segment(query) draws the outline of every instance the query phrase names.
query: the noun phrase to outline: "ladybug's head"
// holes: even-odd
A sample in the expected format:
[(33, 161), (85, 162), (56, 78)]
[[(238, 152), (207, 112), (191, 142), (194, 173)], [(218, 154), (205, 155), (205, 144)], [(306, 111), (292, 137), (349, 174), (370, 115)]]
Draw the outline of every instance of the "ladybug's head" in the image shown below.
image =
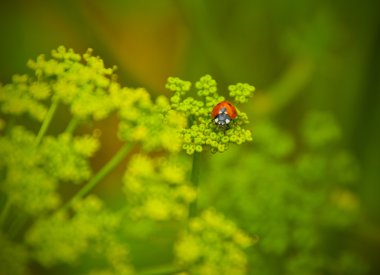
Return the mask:
[(219, 111), (217, 115), (215, 116), (214, 120), (215, 124), (219, 125), (220, 126), (227, 126), (232, 120), (230, 116), (229, 116), (225, 107), (222, 107)]

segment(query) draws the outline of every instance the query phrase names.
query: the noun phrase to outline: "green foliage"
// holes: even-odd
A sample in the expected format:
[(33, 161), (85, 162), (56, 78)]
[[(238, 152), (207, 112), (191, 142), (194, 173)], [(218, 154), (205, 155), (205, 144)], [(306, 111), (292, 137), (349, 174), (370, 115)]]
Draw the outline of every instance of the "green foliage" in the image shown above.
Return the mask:
[[(216, 81), (207, 75), (195, 83), (195, 93), (191, 95), (191, 82), (169, 77), (166, 88), (173, 93), (170, 98), (159, 96), (153, 99), (145, 89), (124, 87), (117, 83), (113, 69), (105, 68), (102, 60), (88, 52), (81, 56), (60, 46), (52, 55), (51, 59), (42, 56), (28, 63), (34, 74), (13, 77), (12, 83), (0, 86), (0, 108), (4, 118), (0, 122), (0, 195), (2, 200), (0, 216), (1, 272), (5, 274), (54, 273), (58, 269), (67, 274), (284, 274), (364, 274), (367, 266), (346, 243), (337, 243), (332, 250), (330, 240), (356, 226), (361, 203), (351, 190), (361, 171), (352, 155), (338, 146), (343, 134), (330, 114), (321, 112), (308, 113), (295, 137), (283, 131), (271, 121), (264, 119), (255, 124), (254, 144), (243, 148), (236, 146), (252, 140), (247, 114), (237, 108), (238, 115), (229, 128), (222, 129), (212, 122), (210, 113), (214, 105), (226, 99), (217, 93)], [(116, 115), (118, 126), (114, 134), (123, 144), (120, 150), (97, 171), (93, 171), (91, 163), (101, 145), (98, 129), (76, 131), (76, 127), (83, 125), (91, 126), (93, 121), (108, 118)], [(115, 204), (99, 194), (88, 193), (124, 160), (127, 164), (124, 172), (111, 178), (119, 198)], [(228, 87), (230, 96), (235, 104), (246, 103), (255, 87), (239, 83)], [(59, 111), (69, 112), (71, 120), (64, 131), (54, 134), (49, 129)], [(225, 154), (204, 154), (208, 151)], [(41, 125), (39, 130), (35, 130), (36, 123)], [(198, 182), (200, 171), (203, 178)]]
[[(252, 244), (252, 239), (217, 211), (206, 210), (200, 217), (194, 216), (189, 220), (189, 210), (196, 202), (199, 191), (193, 181), (189, 180), (191, 172), (189, 154), (211, 148), (224, 152), (230, 143), (240, 144), (251, 139), (250, 131), (242, 127), (248, 123), (247, 115), (239, 110), (237, 119), (230, 129), (223, 131), (211, 123), (210, 114), (213, 105), (224, 99), (216, 93), (216, 82), (209, 76), (202, 77), (196, 84), (198, 97), (203, 97), (204, 101), (183, 96), (189, 91), (191, 83), (169, 77), (168, 86), (174, 93), (170, 99), (162, 96), (153, 99), (145, 89), (122, 87), (116, 81), (113, 69), (105, 68), (102, 59), (91, 55), (91, 49), (81, 56), (72, 50), (60, 47), (52, 52), (50, 59), (42, 55), (27, 64), (34, 72), (29, 75), (15, 76), (10, 84), (0, 85), (0, 109), (7, 120), (1, 120), (0, 155), (1, 184), (0, 193), (2, 199), (0, 221), (1, 234), (0, 239), (4, 253), (0, 258), (4, 274), (21, 274), (35, 271), (27, 266), (32, 263), (48, 274), (60, 267), (68, 273), (109, 274), (135, 274), (152, 265), (146, 262), (144, 266), (137, 264), (146, 256), (133, 251), (140, 238), (172, 226), (173, 233), (154, 247), (159, 250), (171, 250), (170, 256), (163, 264), (170, 264), (170, 269), (193, 273), (237, 271), (244, 274), (247, 267), (246, 248)], [(92, 171), (91, 161), (100, 147), (99, 130), (93, 129), (92, 134), (76, 131), (76, 127), (112, 116), (117, 116), (118, 122), (117, 136), (124, 145), (99, 171)], [(115, 183), (123, 184), (124, 198), (117, 209), (111, 208), (106, 200), (99, 195), (87, 194), (126, 158), (128, 162), (123, 176), (114, 179)], [(70, 120), (65, 130), (53, 135), (49, 130), (56, 118), (56, 114), (63, 111), (69, 112)], [(245, 102), (255, 88), (246, 84), (239, 84), (230, 89), (237, 102)], [(187, 256), (193, 246), (189, 238), (198, 240), (197, 257), (190, 260)], [(70, 188), (76, 189), (74, 194), (64, 192)], [(225, 261), (224, 265), (216, 267), (219, 261)], [(36, 130), (35, 124), (41, 124), (40, 129)], [(144, 249), (153, 249), (150, 244)], [(197, 229), (197, 224), (205, 230)]]
[[(183, 137), (162, 138), (170, 149), (171, 140), (179, 141), (173, 150), (188, 179), (199, 179), (199, 191), (190, 206), (196, 202), (195, 215), (212, 206), (246, 231), (260, 235), (259, 243), (246, 251), (249, 274), (367, 274), (358, 260), (358, 254), (370, 263), (369, 274), (380, 274), (380, 262), (377, 257), (380, 245), (380, 189), (379, 156), (380, 124), (379, 29), (379, 1), (350, 2), (346, 1), (262, 1), (209, 1), (81, 1), (79, 5), (72, 1), (1, 1), (0, 29), (2, 40), (0, 80), (0, 135), (3, 151), (11, 142), (9, 153), (0, 155), (0, 233), (2, 240), (0, 246), (0, 274), (32, 273), (37, 274), (116, 274), (98, 256), (83, 253), (74, 264), (57, 263), (50, 267), (42, 267), (38, 260), (28, 259), (36, 247), (25, 247), (25, 236), (42, 216), (47, 218), (59, 209), (67, 211), (68, 221), (73, 217), (72, 207), (90, 192), (81, 187), (99, 185), (93, 190), (109, 212), (123, 212), (120, 234), (127, 238), (116, 242), (127, 248), (132, 264), (138, 274), (186, 274), (185, 269), (170, 268), (178, 233), (187, 222), (180, 219), (157, 220), (131, 217), (133, 210), (148, 199), (138, 192), (139, 201), (129, 202), (134, 193), (128, 193), (123, 184), (134, 155), (144, 155), (155, 163), (155, 174), (160, 175), (158, 160), (172, 154), (156, 145), (162, 142), (151, 137), (161, 130), (156, 124), (148, 126), (149, 120), (139, 108), (133, 109), (139, 129), (128, 122), (123, 129), (123, 142), (116, 129), (121, 122), (117, 98), (110, 99), (114, 105), (104, 121), (95, 121), (92, 115), (83, 115), (96, 105), (100, 106), (95, 112), (109, 112), (102, 102), (92, 101), (89, 91), (75, 111), (82, 115), (73, 117), (71, 103), (58, 99), (50, 83), (55, 84), (55, 77), (44, 77), (38, 81), (35, 72), (24, 67), (26, 59), (62, 40), (81, 48), (86, 45), (99, 49), (104, 57), (122, 68), (118, 78), (122, 84), (146, 87), (153, 103), (166, 112), (172, 101), (161, 95), (164, 81), (168, 74), (179, 73), (191, 88), (181, 98), (192, 97), (204, 103), (204, 96), (197, 97), (196, 79), (206, 72), (211, 72), (217, 82), (218, 92), (247, 114), (251, 123), (242, 128), (251, 130), (253, 142), (238, 146), (231, 144), (223, 154), (208, 154), (214, 146), (198, 145), (199, 154), (193, 147), (195, 169), (191, 168), (188, 154), (182, 148)], [(47, 136), (57, 141), (61, 135), (72, 134), (73, 140), (88, 135), (100, 140), (100, 147), (89, 160), (90, 178), (74, 182), (57, 180), (47, 170), (45, 160), (37, 160), (40, 150), (20, 154), (25, 143), (15, 143), (10, 134), (19, 126), (31, 135), (40, 148)], [(228, 85), (240, 82), (254, 83), (257, 88), (254, 99), (240, 105)], [(45, 54), (45, 63), (65, 57), (78, 67), (87, 67), (83, 56), (62, 48), (51, 55)], [(299, 249), (292, 234), (297, 229), (287, 213), (292, 212), (296, 221), (305, 220), (305, 228), (314, 228), (312, 233), (297, 232), (297, 239), (314, 243), (312, 250)], [(81, 81), (78, 73), (78, 82), (63, 81), (65, 87), (78, 87), (78, 94), (86, 95), (82, 90), (92, 85)], [(105, 77), (112, 83), (102, 99), (106, 102), (111, 91), (121, 89), (113, 73)], [(287, 244), (283, 253), (263, 252), (263, 242), (266, 247)], [(312, 208), (300, 203), (301, 199), (312, 201), (314, 193), (316, 198), (326, 197), (326, 203), (312, 203)], [(189, 127), (194, 123), (179, 111), (173, 111), (172, 119), (181, 118)], [(345, 209), (352, 209), (338, 216), (336, 201)], [(140, 186), (149, 187), (150, 183), (139, 177)], [(323, 218), (323, 227), (319, 224), (308, 217)], [(60, 89), (61, 93), (73, 93), (74, 89)], [(47, 123), (46, 114), (53, 114), (51, 123)], [(42, 123), (49, 126), (44, 131), (38, 130)], [(328, 112), (309, 113), (313, 108)], [(26, 253), (12, 253), (20, 248)], [(113, 165), (123, 159), (119, 168)], [(210, 105), (204, 117), (212, 110)], [(244, 207), (253, 209), (240, 212)], [(132, 95), (135, 88), (128, 87)], [(253, 211), (252, 219), (246, 218)]]
[(332, 145), (341, 139), (341, 132), (334, 119), (330, 114), (326, 113), (317, 112), (313, 112), (304, 120), (304, 124), (302, 130), (302, 135), (304, 139), (305, 143), (309, 148), (318, 149), (322, 149)]
[[(258, 234), (260, 240), (249, 255), (249, 260), (253, 270), (257, 270), (261, 274), (364, 274), (368, 268), (356, 251), (348, 247), (347, 242), (334, 244), (334, 248), (331, 247), (332, 240), (337, 236), (344, 236), (358, 221), (360, 206), (359, 200), (352, 190), (353, 186), (359, 175), (358, 165), (350, 153), (334, 145), (338, 141), (340, 129), (328, 114), (319, 112), (311, 112), (305, 119), (299, 132), (301, 137), (298, 141), (293, 137), (269, 121), (265, 121), (255, 124), (255, 142), (251, 152), (237, 163), (235, 163), (242, 151), (236, 150), (222, 158), (215, 156), (212, 160), (214, 164), (208, 174), (209, 193), (201, 198), (202, 204), (208, 205), (213, 202), (218, 210), (236, 213), (237, 220), (250, 234)], [(228, 173), (219, 172), (228, 166)], [(227, 194), (229, 199), (219, 199)], [(245, 169), (251, 172), (241, 174)]]

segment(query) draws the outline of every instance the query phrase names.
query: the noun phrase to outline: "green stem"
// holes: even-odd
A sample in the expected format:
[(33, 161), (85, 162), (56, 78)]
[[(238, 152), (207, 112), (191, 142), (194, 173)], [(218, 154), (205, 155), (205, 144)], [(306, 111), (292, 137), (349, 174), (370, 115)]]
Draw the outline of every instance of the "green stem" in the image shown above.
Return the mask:
[(177, 267), (172, 264), (167, 264), (169, 265), (164, 265), (158, 266), (141, 271), (139, 272), (138, 270), (137, 273), (139, 275), (158, 275), (175, 274), (179, 273), (184, 270)]
[(54, 99), (53, 100), (52, 104), (50, 107), (47, 114), (46, 115), (40, 129), (36, 138), (35, 145), (37, 146), (39, 145), (47, 130), (55, 113), (58, 106), (59, 101), (57, 97)]
[(64, 133), (66, 133), (72, 135), (77, 126), (79, 122), (80, 121), (76, 118), (72, 118), (68, 125), (64, 131)]
[[(200, 162), (200, 153), (198, 152), (194, 152), (193, 157), (192, 169), (191, 176), (191, 181), (195, 189), (199, 194), (198, 185), (199, 187), (199, 182)], [(197, 213), (197, 202), (198, 194), (196, 198), (190, 205), (189, 212), (189, 217), (195, 217)]]
[(0, 218), (0, 228), (2, 228), (4, 221), (5, 221), (11, 207), (11, 203), (9, 199), (7, 199), (1, 211)]
[(132, 147), (132, 144), (126, 144), (115, 154), (113, 158), (106, 163), (90, 181), (77, 192), (60, 210), (65, 210), (71, 207), (74, 202), (88, 194), (103, 178), (107, 175), (122, 161), (123, 161), (130, 151)]

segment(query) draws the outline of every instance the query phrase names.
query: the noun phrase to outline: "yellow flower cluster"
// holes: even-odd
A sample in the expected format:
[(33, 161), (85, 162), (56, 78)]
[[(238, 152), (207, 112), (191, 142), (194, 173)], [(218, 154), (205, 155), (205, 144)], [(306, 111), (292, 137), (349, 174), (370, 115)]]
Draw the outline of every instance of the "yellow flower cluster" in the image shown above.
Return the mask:
[(34, 145), (35, 135), (19, 126), (12, 129), (9, 136), (0, 137), (0, 167), (7, 168), (0, 190), (6, 193), (10, 202), (26, 213), (36, 215), (55, 208), (60, 203), (60, 198), (56, 192), (57, 184), (57, 179), (48, 173), (44, 166), (50, 162), (50, 159), (45, 159), (36, 149)]
[[(134, 270), (129, 262), (126, 240), (131, 236), (121, 236), (120, 231), (127, 232), (123, 226), (127, 224), (155, 221), (176, 221), (181, 223), (191, 216), (189, 228), (176, 245), (177, 260), (182, 265), (192, 265), (187, 269), (199, 273), (238, 274), (244, 272), (247, 263), (243, 249), (252, 243), (251, 239), (221, 215), (212, 210), (206, 211), (195, 219), (192, 210), (197, 198), (196, 183), (189, 180), (190, 169), (187, 156), (182, 154), (182, 150), (189, 154), (202, 151), (223, 152), (232, 144), (240, 144), (252, 140), (250, 129), (244, 128), (248, 123), (248, 116), (237, 108), (237, 117), (231, 124), (230, 128), (221, 128), (213, 123), (210, 114), (214, 106), (225, 98), (218, 94), (216, 81), (207, 74), (194, 84), (196, 92), (190, 97), (191, 83), (177, 78), (169, 78), (166, 87), (174, 93), (170, 98), (159, 96), (153, 99), (145, 89), (122, 87), (116, 81), (115, 68), (106, 68), (102, 60), (92, 55), (91, 49), (82, 55), (64, 47), (60, 47), (48, 57), (42, 55), (28, 62), (28, 67), (34, 70), (32, 74), (14, 76), (11, 83), (0, 86), (0, 111), (7, 121), (0, 119), (0, 130), (5, 134), (0, 137), (0, 169), (2, 180), (0, 188), (0, 199), (4, 199), (0, 215), (0, 229), (16, 237), (23, 233), (23, 247), (29, 247), (26, 253), (42, 267), (48, 268), (59, 265), (75, 266), (88, 257), (101, 264), (84, 268), (91, 274), (133, 274)], [(79, 123), (103, 119), (115, 113), (119, 121), (118, 136), (125, 144), (94, 176), (89, 161), (100, 146), (99, 135), (78, 135), (73, 131)], [(87, 193), (125, 159), (129, 159), (123, 180), (126, 202), (120, 211), (111, 211), (104, 206), (102, 200)], [(62, 110), (70, 111), (71, 119), (63, 133), (52, 135), (49, 128), (54, 120), (54, 114)], [(231, 98), (235, 98), (235, 103), (244, 103), (254, 90), (252, 86), (240, 83), (229, 87)], [(61, 207), (60, 185), (65, 183), (86, 184)], [(20, 253), (18, 257), (24, 267), (27, 260), (23, 248), (13, 253)], [(151, 223), (150, 231), (157, 229), (159, 223)], [(191, 179), (196, 178), (194, 164)], [(0, 234), (0, 244), (7, 243)], [(36, 125), (40, 125), (39, 131), (32, 132)], [(25, 223), (28, 219), (34, 222)]]
[(52, 50), (52, 59), (47, 59), (44, 55), (40, 55), (36, 60), (29, 60), (28, 67), (34, 70), (35, 75), (18, 75), (14, 76), (11, 83), (4, 86), (0, 86), (0, 100), (2, 112), (7, 114), (20, 115), (26, 113), (38, 121), (42, 121), (47, 113), (47, 109), (44, 105), (44, 101), (48, 99), (56, 100), (64, 103), (70, 106), (71, 113), (75, 118), (86, 119), (91, 118), (96, 120), (104, 118), (114, 109), (109, 93), (109, 88), (114, 81), (113, 76), (114, 68), (105, 68), (102, 59), (91, 55), (92, 51), (90, 48), (83, 56), (74, 53), (72, 49), (68, 50), (62, 46), (56, 50)]
[(173, 156), (165, 158), (153, 158), (143, 154), (136, 154), (130, 161), (124, 177), (124, 190), (127, 197), (129, 213), (132, 218), (147, 218), (160, 221), (167, 220), (180, 220), (187, 217), (189, 204), (195, 199), (196, 195), (195, 191), (187, 179), (187, 170), (184, 161), (177, 156)]
[(244, 103), (248, 102), (249, 96), (250, 98), (255, 90), (255, 87), (245, 83), (239, 83), (235, 85), (230, 85), (228, 88), (230, 92), (229, 93), (230, 96), (234, 98), (236, 102), (240, 103)]
[[(12, 83), (8, 84), (4, 86), (0, 85), (0, 96), (1, 110), (3, 114), (7, 114), (18, 115), (27, 114), (31, 117), (39, 121), (43, 120), (47, 112), (47, 109), (44, 104), (39, 101), (44, 100), (50, 95), (50, 91), (49, 87), (44, 84), (34, 84), (30, 77), (26, 75), (15, 75), (12, 79)], [(30, 81), (33, 83), (29, 85)]]
[(169, 109), (169, 101), (164, 97), (158, 97), (155, 102), (151, 99), (150, 95), (146, 90), (141, 88), (137, 89), (131, 89), (127, 88), (119, 89), (115, 88), (111, 90), (111, 96), (118, 110), (120, 119), (119, 128), (119, 135), (122, 140), (132, 142), (139, 142), (144, 151), (165, 150), (172, 152), (178, 152), (181, 148), (181, 140), (178, 133), (180, 128), (184, 128), (187, 122), (182, 114)]
[(74, 205), (74, 215), (71, 219), (67, 213), (61, 212), (52, 217), (39, 219), (29, 232), (27, 233), (26, 240), (29, 245), (36, 247), (35, 256), (39, 262), (48, 267), (60, 263), (79, 264), (78, 259), (87, 255), (99, 260), (103, 265), (102, 269), (94, 272), (96, 273), (107, 272), (113, 274), (134, 274), (133, 269), (129, 263), (128, 258), (128, 251), (126, 245), (116, 238), (115, 232), (120, 231), (120, 216), (106, 209), (101, 200), (92, 195)]
[[(197, 98), (185, 95), (190, 91), (191, 83), (178, 78), (170, 77), (165, 87), (173, 92), (170, 102), (171, 109), (183, 114), (188, 120), (188, 126), (180, 131), (183, 143), (182, 148), (189, 154), (206, 150), (213, 152), (225, 152), (228, 148), (229, 144), (240, 144), (252, 140), (251, 131), (243, 127), (249, 123), (247, 115), (236, 107), (238, 116), (231, 124), (229, 128), (223, 129), (215, 125), (211, 117), (211, 112), (214, 106), (225, 99), (217, 93), (216, 81), (211, 76), (207, 75), (202, 77), (195, 84)], [(251, 96), (254, 91), (254, 87), (247, 84), (238, 84), (229, 86), (231, 98), (232, 96), (237, 103), (247, 102), (247, 98)]]
[(175, 247), (175, 254), (180, 265), (189, 267), (190, 274), (246, 274), (246, 269), (247, 259), (244, 250), (253, 244), (254, 240), (242, 231), (236, 227), (236, 225), (214, 210), (210, 209), (205, 211), (198, 217), (192, 219), (189, 224), (187, 231), (182, 234)]
[(67, 134), (63, 134), (57, 137), (47, 136), (39, 147), (35, 147), (35, 135), (20, 126), (12, 128), (10, 136), (0, 138), (0, 155), (2, 160), (0, 164), (7, 167), (7, 171), (2, 190), (9, 194), (9, 200), (29, 213), (35, 214), (47, 209), (51, 209), (57, 206), (60, 200), (56, 190), (59, 181), (63, 181), (76, 183), (80, 183), (90, 177), (91, 171), (88, 161), (88, 157), (92, 156), (99, 146), (99, 142), (96, 138), (91, 136), (73, 137)]
[(87, 180), (92, 174), (87, 158), (91, 157), (100, 145), (98, 140), (91, 136), (73, 137), (68, 134), (62, 134), (57, 137), (51, 137), (49, 136), (44, 139), (39, 151), (42, 158), (49, 160), (44, 165), (47, 172), (56, 179), (64, 181), (70, 181), (76, 183), (80, 183), (84, 180)]

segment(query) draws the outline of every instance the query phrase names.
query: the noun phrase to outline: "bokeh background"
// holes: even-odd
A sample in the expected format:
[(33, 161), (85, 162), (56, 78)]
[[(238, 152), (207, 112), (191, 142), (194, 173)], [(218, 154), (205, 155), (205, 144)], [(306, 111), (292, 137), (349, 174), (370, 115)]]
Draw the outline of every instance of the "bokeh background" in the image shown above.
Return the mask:
[[(201, 179), (206, 190), (204, 194), (203, 204), (213, 204), (250, 232), (256, 231), (263, 241), (255, 246), (260, 253), (251, 259), (255, 274), (277, 274), (292, 254), (291, 248), (297, 237), (290, 237), (292, 219), (285, 218), (293, 206), (299, 209), (295, 216), (313, 216), (330, 209), (302, 208), (310, 202), (297, 203), (283, 198), (281, 194), (298, 190), (294, 188), (287, 191), (283, 188), (292, 184), (292, 180), (280, 173), (297, 169), (294, 160), (305, 154), (315, 154), (326, 160), (330, 155), (320, 152), (308, 153), (299, 141), (302, 122), (315, 110), (324, 114), (325, 124), (334, 118), (342, 136), (328, 151), (344, 149), (356, 161), (359, 175), (347, 189), (350, 193), (348, 200), (355, 201), (355, 223), (344, 223), (338, 230), (323, 226), (309, 236), (323, 243), (323, 248), (316, 246), (312, 253), (298, 247), (303, 258), (289, 270), (313, 270), (312, 266), (321, 258), (326, 266), (342, 261), (351, 262), (350, 258), (339, 260), (334, 258), (335, 247), (343, 247), (348, 251), (353, 251), (360, 264), (353, 264), (352, 273), (344, 273), (339, 269), (327, 268), (331, 274), (379, 274), (380, 224), (380, 50), (380, 1), (302, 1), (298, 0), (282, 1), (171, 0), (149, 1), (114, 0), (110, 1), (75, 1), (8, 0), (0, 2), (0, 81), (8, 84), (13, 74), (27, 72), (26, 61), (62, 45), (83, 53), (89, 47), (104, 59), (107, 66), (117, 65), (119, 80), (123, 85), (146, 88), (155, 96), (168, 93), (163, 86), (170, 75), (193, 81), (206, 74), (210, 74), (217, 80), (220, 91), (227, 90), (229, 83), (246, 82), (256, 86), (256, 94), (249, 103), (241, 107), (250, 117), (255, 140), (251, 146), (230, 150), (228, 154), (206, 157)], [(118, 146), (114, 138), (105, 136), (99, 159), (108, 159)], [(327, 175), (322, 173), (313, 180), (313, 186), (326, 186), (327, 181), (334, 185), (334, 172)], [(110, 184), (98, 188), (111, 198), (115, 192)], [(271, 232), (269, 243), (265, 236), (268, 230), (283, 229), (281, 234)], [(117, 123), (107, 123), (98, 125), (105, 131)], [(222, 191), (232, 189), (233, 200)], [(313, 222), (304, 222), (305, 228), (314, 227)], [(313, 192), (301, 194), (301, 198), (311, 196)], [(283, 144), (289, 137), (293, 145)], [(277, 175), (274, 180), (265, 178), (269, 175)], [(333, 126), (322, 131), (335, 131)], [(93, 164), (95, 168), (99, 165), (96, 158)], [(317, 171), (312, 166), (309, 173)], [(340, 219), (338, 214), (331, 219)], [(260, 172), (261, 178), (254, 178)], [(275, 149), (264, 149), (269, 146)]]

